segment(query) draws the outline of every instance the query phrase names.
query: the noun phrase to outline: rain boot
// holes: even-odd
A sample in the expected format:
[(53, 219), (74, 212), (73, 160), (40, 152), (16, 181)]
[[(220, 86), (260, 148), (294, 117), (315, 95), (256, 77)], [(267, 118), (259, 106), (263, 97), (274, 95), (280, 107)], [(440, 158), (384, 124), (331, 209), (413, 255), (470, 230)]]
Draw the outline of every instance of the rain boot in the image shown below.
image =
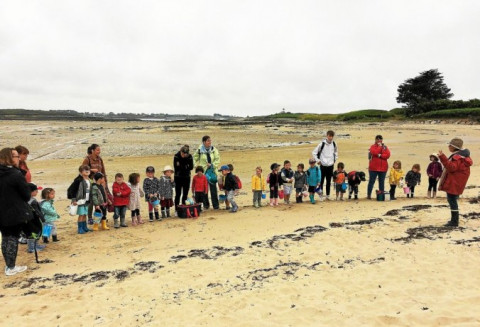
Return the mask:
[(139, 214), (137, 217), (137, 224), (144, 224), (144, 221), (143, 221), (141, 216)]
[(277, 206), (278, 206), (278, 198), (275, 198), (274, 201), (274, 205)]
[(303, 203), (303, 195), (300, 195), (299, 198), (299, 203)]
[(125, 217), (120, 217), (120, 226), (123, 227), (128, 227), (128, 226), (125, 221)]
[(316, 204), (315, 203), (314, 195), (312, 194), (309, 195), (310, 201), (312, 204)]
[(152, 222), (154, 221), (154, 217), (153, 219), (154, 215), (152, 212), (149, 212), (149, 221)]
[[(78, 234), (84, 234), (86, 233), (84, 229), (83, 230), (83, 226), (82, 222), (77, 222), (78, 226)], [(48, 238), (44, 237), (43, 240), (44, 238), (44, 243), (47, 243), (48, 243)], [(47, 241), (45, 242), (45, 238)]]
[(159, 221), (161, 220), (160, 215), (159, 217), (159, 212), (157, 211), (154, 212), (155, 216), (155, 219)]
[(451, 211), (451, 220), (444, 226), (449, 227), (458, 227), (459, 223), (459, 211)]
[(106, 220), (102, 220), (101, 222), (101, 226), (102, 230), (109, 230), (109, 227), (107, 225)]
[(166, 211), (166, 215), (167, 217), (171, 217), (170, 212), (170, 208), (167, 208)]
[(83, 221), (82, 224), (83, 230), (86, 232), (92, 232), (93, 230), (88, 228), (87, 226), (87, 222), (85, 221)]
[(33, 253), (35, 248), (35, 240), (33, 239), (27, 239), (27, 252), (29, 253)]
[[(57, 236), (58, 235), (52, 235), (52, 241), (55, 242), (59, 242), (59, 240)], [(38, 245), (37, 248), (38, 250)]]
[(162, 217), (163, 218), (161, 219), (166, 218), (166, 209), (162, 208), (161, 213)]
[(118, 218), (114, 218), (114, 228), (120, 228), (119, 219)]
[(137, 218), (138, 217), (134, 216), (132, 218), (132, 226), (136, 226), (137, 224)]
[(436, 198), (436, 193), (434, 190), (432, 193), (432, 198)]
[(98, 223), (94, 223), (93, 226), (93, 231), (98, 231), (99, 230), (98, 225)]
[(274, 204), (274, 200), (272, 197), (270, 200), (270, 206), (272, 206), (273, 208)]

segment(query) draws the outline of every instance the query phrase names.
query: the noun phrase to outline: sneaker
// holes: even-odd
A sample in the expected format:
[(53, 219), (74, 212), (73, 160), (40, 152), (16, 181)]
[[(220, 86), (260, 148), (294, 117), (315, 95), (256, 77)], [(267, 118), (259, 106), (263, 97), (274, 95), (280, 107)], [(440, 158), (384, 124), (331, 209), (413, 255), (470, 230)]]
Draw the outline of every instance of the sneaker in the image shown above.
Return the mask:
[(325, 198), (325, 200), (331, 200), (329, 195), (328, 194)]
[(27, 270), (27, 266), (16, 266), (13, 268), (5, 267), (5, 273), (7, 276), (11, 276), (24, 271)]
[(18, 241), (20, 244), (27, 244), (27, 239), (25, 237), (21, 236)]

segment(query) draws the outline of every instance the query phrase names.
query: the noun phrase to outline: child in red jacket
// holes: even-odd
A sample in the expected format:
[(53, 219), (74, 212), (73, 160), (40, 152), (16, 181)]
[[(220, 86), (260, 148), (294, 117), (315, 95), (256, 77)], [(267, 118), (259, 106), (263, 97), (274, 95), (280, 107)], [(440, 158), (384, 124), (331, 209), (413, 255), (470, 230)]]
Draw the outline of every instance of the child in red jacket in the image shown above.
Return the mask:
[(444, 226), (457, 227), (459, 223), (458, 197), (463, 193), (470, 174), (470, 166), (474, 165), (470, 155), (470, 151), (467, 149), (463, 149), (463, 140), (459, 138), (454, 138), (448, 143), (449, 147), (449, 151), (452, 153), (448, 159), (441, 149), (437, 155), (445, 168), (442, 174), (439, 185), (439, 190), (445, 191), (447, 194), (447, 198), (451, 211), (451, 220)]
[[(124, 227), (128, 227), (125, 221), (126, 210), (129, 203), (131, 190), (129, 186), (124, 182), (123, 174), (117, 173), (115, 176), (115, 181), (112, 186), (113, 196), (114, 214), (113, 219), (114, 217), (114, 228)], [(118, 218), (120, 218), (120, 225), (118, 219)]]
[(204, 170), (202, 166), (198, 166), (195, 171), (196, 175), (192, 178), (192, 193), (194, 194), (195, 202), (200, 204), (203, 203), (203, 208), (207, 210), (209, 206), (208, 199), (208, 188), (209, 190), (207, 179), (204, 174)]

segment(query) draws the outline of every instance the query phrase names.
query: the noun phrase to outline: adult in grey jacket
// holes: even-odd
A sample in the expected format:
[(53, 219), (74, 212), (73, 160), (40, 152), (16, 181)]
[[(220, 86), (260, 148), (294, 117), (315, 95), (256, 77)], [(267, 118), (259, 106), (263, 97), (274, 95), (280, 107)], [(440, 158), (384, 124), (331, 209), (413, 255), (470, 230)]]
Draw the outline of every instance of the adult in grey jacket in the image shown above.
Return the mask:
[(30, 190), (24, 176), (18, 168), (19, 160), (18, 152), (14, 149), (10, 148), (3, 148), (0, 152), (0, 229), (2, 236), (2, 252), (6, 264), (5, 273), (8, 276), (27, 270), (27, 266), (16, 266), (16, 259), (18, 251), (18, 241), (20, 233), (32, 216), (32, 212), (28, 205), (31, 195)]

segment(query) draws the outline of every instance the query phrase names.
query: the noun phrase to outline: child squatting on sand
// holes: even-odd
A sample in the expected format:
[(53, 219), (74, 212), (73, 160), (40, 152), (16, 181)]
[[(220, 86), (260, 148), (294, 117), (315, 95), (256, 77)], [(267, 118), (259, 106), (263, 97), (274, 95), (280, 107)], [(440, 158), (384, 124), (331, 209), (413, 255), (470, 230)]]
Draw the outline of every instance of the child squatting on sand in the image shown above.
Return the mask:
[(474, 164), (470, 156), (470, 151), (467, 149), (463, 149), (463, 140), (459, 138), (453, 138), (448, 144), (448, 149), (452, 154), (448, 157), (439, 149), (438, 157), (445, 168), (440, 179), (439, 185), (439, 189), (447, 193), (447, 199), (450, 206), (451, 214), (451, 219), (445, 226), (456, 227), (459, 225), (459, 218), (458, 197), (463, 193), (470, 174), (470, 167)]

